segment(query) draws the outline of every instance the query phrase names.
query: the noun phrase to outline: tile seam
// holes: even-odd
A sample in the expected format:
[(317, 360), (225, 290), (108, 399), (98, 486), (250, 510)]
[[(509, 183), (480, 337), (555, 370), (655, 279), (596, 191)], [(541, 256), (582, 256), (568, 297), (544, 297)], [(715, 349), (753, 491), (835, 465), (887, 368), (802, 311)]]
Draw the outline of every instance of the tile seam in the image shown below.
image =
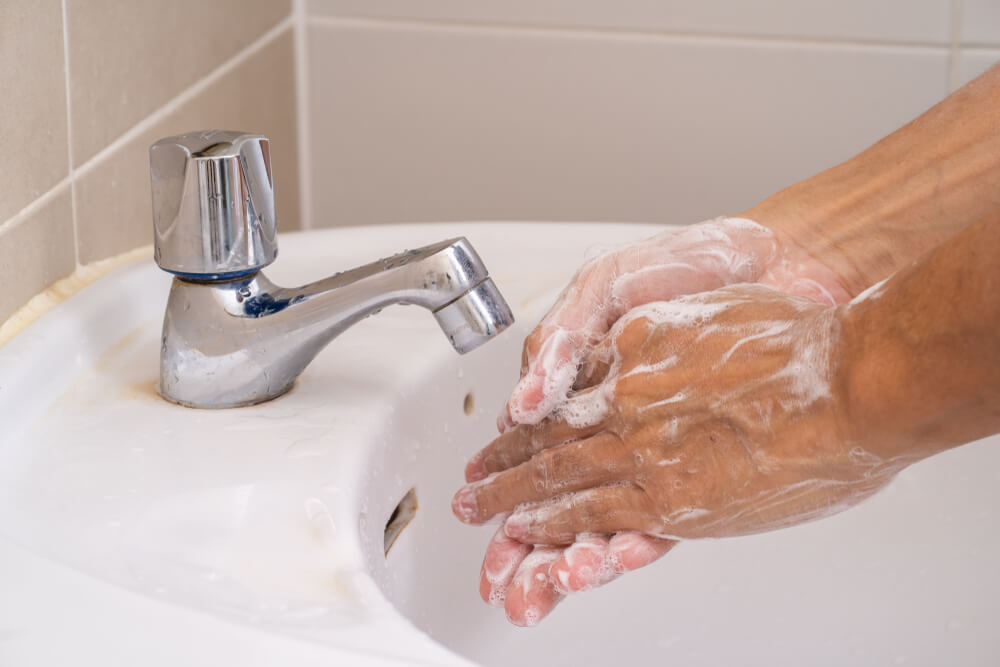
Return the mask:
[(651, 30), (589, 26), (552, 26), (501, 22), (493, 23), (466, 21), (435, 20), (397, 17), (313, 16), (307, 18), (309, 25), (333, 27), (353, 27), (375, 29), (382, 27), (390, 27), (417, 30), (444, 30), (500, 34), (513, 33), (548, 35), (564, 37), (580, 37), (655, 40), (682, 42), (713, 42), (789, 46), (830, 47), (898, 50), (902, 51), (927, 50), (948, 51), (951, 47), (951, 40), (940, 41), (856, 39), (838, 38), (817, 38), (689, 30)]

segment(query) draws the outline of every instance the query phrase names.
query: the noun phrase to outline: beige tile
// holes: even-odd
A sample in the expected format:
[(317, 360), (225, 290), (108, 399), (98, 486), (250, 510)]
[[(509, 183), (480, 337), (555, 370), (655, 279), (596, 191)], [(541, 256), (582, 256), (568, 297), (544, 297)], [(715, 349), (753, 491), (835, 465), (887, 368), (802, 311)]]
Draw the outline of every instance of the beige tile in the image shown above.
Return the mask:
[(0, 293), (0, 322), (6, 320), (16, 309), (57, 280), (72, 273), (75, 268), (75, 260), (72, 215), (69, 187), (65, 187), (39, 209), (16, 223), (0, 226), (0, 283), (5, 287)]
[(76, 165), (80, 165), (118, 136), (184, 89), (202, 78), (276, 24), (290, 13), (290, 0), (128, 0), (66, 0), (70, 61), (73, 156)]
[(960, 67), (960, 76), (959, 85), (963, 85), (983, 73), (988, 69), (996, 64), (1000, 63), (1000, 49), (963, 49), (961, 52)]
[(6, 220), (59, 182), (68, 173), (64, 60), (61, 5), (59, 0), (6, 0), (0, 3), (0, 157), (0, 222)]
[(777, 190), (847, 158), (922, 112), (946, 94), (947, 58), (946, 50), (769, 46), (728, 41), (714, 41), (412, 27), (313, 27), (309, 32), (313, 211), (316, 226), (383, 222), (487, 219), (652, 221), (683, 223), (744, 209)]
[[(280, 230), (299, 228), (298, 169), (292, 33), (289, 29), (151, 130), (131, 141), (81, 176), (77, 185), (77, 207), (80, 261), (85, 264), (152, 242), (148, 146), (159, 138), (187, 131), (216, 128), (259, 132), (270, 137)], [(258, 91), (250, 97), (246, 91)]]
[[(406, 0), (309, 0), (309, 12), (316, 16), (353, 16), (379, 18), (406, 18), (436, 21), (457, 21), (573, 27), (733, 34), (806, 38), (877, 40), (882, 41), (947, 43), (950, 38), (950, 0), (784, 0), (615, 0), (425, 0), (418, 2)], [(997, 0), (964, 0), (985, 5)]]
[(1000, 2), (996, 0), (962, 0), (962, 6), (961, 13), (962, 17), (961, 34), (960, 38), (963, 43), (996, 46), (1000, 46)]

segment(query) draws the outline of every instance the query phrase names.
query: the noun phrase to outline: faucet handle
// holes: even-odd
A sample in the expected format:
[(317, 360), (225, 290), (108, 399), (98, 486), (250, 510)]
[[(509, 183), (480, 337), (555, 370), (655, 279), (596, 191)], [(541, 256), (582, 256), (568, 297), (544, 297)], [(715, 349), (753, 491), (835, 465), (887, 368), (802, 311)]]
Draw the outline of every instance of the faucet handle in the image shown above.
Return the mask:
[(204, 281), (231, 279), (253, 273), (271, 263), (277, 256), (277, 228), (268, 138), (260, 135), (233, 131), (210, 130), (193, 132), (161, 139), (149, 147), (155, 255), (156, 262), (164, 270), (186, 277)]

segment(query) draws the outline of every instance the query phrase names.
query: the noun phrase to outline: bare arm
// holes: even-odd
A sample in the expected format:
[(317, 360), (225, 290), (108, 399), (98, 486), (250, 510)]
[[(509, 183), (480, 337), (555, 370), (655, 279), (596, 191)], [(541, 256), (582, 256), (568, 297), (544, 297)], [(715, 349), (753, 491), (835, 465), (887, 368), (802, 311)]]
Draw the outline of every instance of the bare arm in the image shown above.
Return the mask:
[(1000, 65), (996, 65), (916, 119), (848, 161), (779, 192), (741, 215), (767, 226), (833, 270), (852, 295), (883, 278), (1000, 206)]
[(1000, 204), (990, 216), (972, 225), (929, 254), (923, 261), (906, 268), (866, 299), (845, 308), (843, 320), (844, 356), (849, 369), (845, 391), (855, 429), (864, 434), (872, 449), (883, 457), (906, 455), (919, 458), (1000, 431)]

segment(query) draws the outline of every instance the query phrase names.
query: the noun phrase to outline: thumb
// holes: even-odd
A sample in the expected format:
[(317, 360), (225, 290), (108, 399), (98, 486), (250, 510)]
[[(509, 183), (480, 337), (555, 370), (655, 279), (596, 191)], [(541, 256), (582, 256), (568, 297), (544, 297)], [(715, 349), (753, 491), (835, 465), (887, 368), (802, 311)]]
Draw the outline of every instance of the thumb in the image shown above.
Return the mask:
[(513, 423), (534, 425), (549, 415), (556, 406), (563, 401), (574, 384), (580, 360), (587, 350), (581, 349), (581, 343), (585, 345), (586, 337), (575, 335), (562, 328), (555, 330), (543, 340), (537, 354), (529, 361), (528, 368), (515, 387), (507, 402), (506, 410)]
[(589, 262), (582, 268), (560, 295), (555, 304), (536, 329), (530, 334), (525, 343), (521, 377), (511, 394), (498, 421), (499, 430), (516, 423), (534, 425), (546, 417), (566, 396), (573, 386), (579, 364), (598, 337), (606, 333), (608, 326), (608, 312), (611, 284), (615, 271), (613, 257), (606, 255)]

